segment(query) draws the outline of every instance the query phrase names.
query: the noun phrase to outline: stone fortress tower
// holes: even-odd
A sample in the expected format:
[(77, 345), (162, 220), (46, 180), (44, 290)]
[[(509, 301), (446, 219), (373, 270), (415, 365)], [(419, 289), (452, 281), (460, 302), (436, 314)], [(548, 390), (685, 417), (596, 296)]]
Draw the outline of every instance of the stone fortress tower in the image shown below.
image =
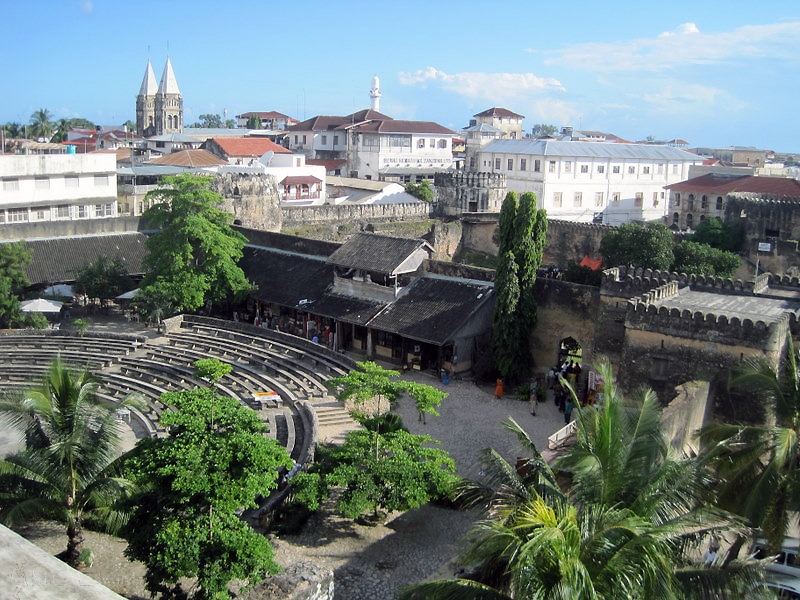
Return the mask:
[(167, 59), (161, 79), (157, 87), (152, 65), (149, 60), (136, 102), (136, 116), (137, 132), (146, 137), (168, 133), (183, 132), (183, 101), (169, 57)]

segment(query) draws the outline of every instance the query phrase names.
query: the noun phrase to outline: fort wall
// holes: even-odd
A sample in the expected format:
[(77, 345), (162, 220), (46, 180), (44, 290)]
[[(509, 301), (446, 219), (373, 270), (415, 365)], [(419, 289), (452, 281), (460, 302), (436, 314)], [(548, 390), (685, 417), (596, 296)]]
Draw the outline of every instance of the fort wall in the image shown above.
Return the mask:
[(281, 208), (283, 227), (288, 228), (306, 225), (354, 221), (362, 222), (383, 221), (426, 220), (431, 216), (432, 205), (424, 202), (419, 203), (356, 205), (324, 205), (318, 206)]
[(506, 194), (506, 179), (504, 174), (490, 172), (438, 173), (434, 175), (434, 188), (443, 216), (459, 216), (463, 213), (482, 213), (486, 212), (495, 213), (499, 211)]

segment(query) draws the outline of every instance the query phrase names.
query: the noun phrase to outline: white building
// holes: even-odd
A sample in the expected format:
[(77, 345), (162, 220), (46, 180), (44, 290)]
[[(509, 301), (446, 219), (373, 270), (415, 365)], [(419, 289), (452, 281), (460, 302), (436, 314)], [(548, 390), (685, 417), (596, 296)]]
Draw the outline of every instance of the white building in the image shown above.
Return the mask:
[(83, 154), (11, 155), (0, 155), (0, 223), (36, 222), (66, 220), (106, 218), (117, 216), (116, 154), (112, 151)]
[(505, 174), (508, 189), (519, 193), (532, 192), (536, 194), (538, 207), (547, 211), (549, 218), (582, 222), (601, 222), (613, 225), (634, 221), (666, 221), (668, 212), (666, 186), (687, 179), (690, 165), (702, 163), (702, 157), (674, 147), (660, 145), (503, 139), (490, 142), (479, 151), (475, 171)]
[(396, 120), (370, 109), (342, 117), (332, 116), (316, 116), (288, 129), (288, 148), (294, 152), (302, 152), (308, 159), (323, 160), (343, 159), (347, 162), (343, 172), (352, 178), (406, 182), (417, 181), (432, 177), (434, 173), (453, 169), (453, 155), (452, 140), (458, 133), (432, 122)]

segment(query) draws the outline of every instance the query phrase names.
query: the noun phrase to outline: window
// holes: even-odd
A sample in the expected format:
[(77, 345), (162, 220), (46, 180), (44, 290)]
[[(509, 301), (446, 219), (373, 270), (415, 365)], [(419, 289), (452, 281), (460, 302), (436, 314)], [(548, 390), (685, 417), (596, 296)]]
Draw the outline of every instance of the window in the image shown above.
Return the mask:
[(47, 220), (49, 215), (48, 216), (48, 211), (45, 209), (41, 208), (36, 210), (36, 215), (35, 220), (40, 221)]
[(598, 165), (597, 170), (598, 173), (600, 174), (604, 174), (605, 172), (605, 166), (603, 165)]
[(49, 178), (45, 177), (35, 177), (35, 190), (50, 190), (50, 182)]
[(551, 173), (555, 173), (556, 171), (556, 161), (555, 161), (550, 160), (548, 164), (548, 172)]
[(595, 207), (602, 207), (604, 204), (604, 196), (603, 192), (596, 192), (595, 195)]
[(379, 137), (375, 135), (363, 135), (362, 138), (362, 146), (366, 148), (378, 148), (380, 143)]
[(615, 206), (619, 206), (621, 198), (621, 193), (619, 192), (613, 192), (612, 195), (612, 204)]
[(723, 198), (720, 196), (718, 196), (716, 200), (716, 210), (722, 210), (723, 208)]
[(476, 159), (474, 156), (472, 157), (470, 157), (470, 168), (474, 168), (475, 167)]
[(575, 192), (574, 195), (573, 203), (573, 207), (578, 208), (582, 207), (582, 192)]
[(658, 192), (654, 190), (652, 198), (653, 202), (653, 207), (657, 207), (659, 203)]
[(679, 165), (677, 164), (673, 164), (672, 169), (673, 174), (675, 175), (679, 174)]
[[(411, 148), (411, 136), (396, 135), (388, 136), (388, 146), (395, 148)], [(377, 136), (373, 136), (377, 139), (378, 140)]]
[(19, 179), (3, 179), (3, 191), (19, 191)]
[(541, 171), (541, 162), (539, 159), (535, 159), (534, 162), (534, 172), (538, 172), (537, 173)]
[(526, 171), (527, 167), (527, 159), (523, 158), (521, 158), (520, 161), (520, 171)]
[(419, 138), (417, 147), (421, 149), (425, 148), (425, 139), (420, 139)]
[(8, 217), (8, 222), (28, 222), (28, 209), (24, 208), (20, 209), (11, 209), (7, 211)]
[(673, 215), (673, 225), (678, 225), (679, 223), (679, 213), (675, 212)]
[(636, 170), (635, 166), (629, 166), (628, 169), (628, 174), (634, 175), (636, 174)]
[(334, 145), (338, 145), (339, 141), (339, 137), (338, 135), (334, 135), (333, 138), (333, 143)]
[(691, 213), (686, 215), (686, 227), (690, 229), (692, 228), (693, 224), (693, 216)]
[(65, 187), (72, 189), (79, 187), (79, 176), (65, 176)]
[(54, 208), (55, 218), (61, 219), (70, 217), (70, 209), (69, 205), (59, 205)]
[(663, 174), (664, 168), (664, 164), (662, 163), (658, 163), (657, 166), (657, 174), (659, 174), (659, 175)]
[(98, 217), (109, 216), (113, 216), (113, 203), (108, 203), (104, 204), (95, 204), (95, 216)]
[(583, 174), (587, 174), (589, 171), (589, 166), (587, 165), (581, 165), (580, 168), (580, 173)]
[(305, 144), (307, 143), (307, 136), (304, 134), (302, 137), (302, 143)]
[(89, 216), (89, 210), (88, 206), (84, 205), (80, 205), (79, 207), (78, 205), (78, 218), (88, 218)]
[(500, 170), (501, 164), (501, 160), (500, 158), (496, 158), (495, 161), (495, 167), (494, 165), (495, 170)]
[(644, 166), (642, 169), (642, 173), (645, 175), (649, 175), (650, 173), (650, 166)]
[(620, 174), (620, 167), (619, 165), (616, 165), (612, 166), (612, 174)]
[(564, 164), (564, 172), (567, 173), (571, 173), (572, 171), (572, 162), (570, 161), (565, 161)]
[(445, 139), (440, 139), (437, 144), (438, 148), (441, 149), (446, 149), (447, 147), (447, 140)]
[(106, 175), (95, 175), (94, 180), (95, 186), (100, 187), (104, 187), (109, 185), (109, 177)]
[(436, 142), (434, 138), (430, 139), (430, 148), (435, 148)]
[(674, 193), (673, 204), (674, 207), (680, 207), (681, 202), (681, 198), (680, 193), (675, 192), (677, 193)]
[(508, 171), (512, 171), (513, 169), (513, 159), (507, 159), (507, 169)]
[(323, 145), (327, 145), (327, 137), (326, 135), (322, 135), (321, 138), (321, 144)]
[(643, 193), (638, 191), (635, 195), (635, 199), (634, 206), (637, 207), (642, 207), (643, 203)]
[(693, 210), (694, 199), (694, 195), (693, 194), (689, 194), (686, 207), (689, 210)]
[(703, 195), (701, 198), (701, 209), (705, 209), (707, 208), (708, 200), (706, 195)]
[(561, 208), (562, 206), (562, 192), (555, 192), (553, 196), (553, 204), (554, 208)]
[(294, 139), (294, 143), (297, 144), (299, 143), (299, 136), (296, 134), (295, 133)]

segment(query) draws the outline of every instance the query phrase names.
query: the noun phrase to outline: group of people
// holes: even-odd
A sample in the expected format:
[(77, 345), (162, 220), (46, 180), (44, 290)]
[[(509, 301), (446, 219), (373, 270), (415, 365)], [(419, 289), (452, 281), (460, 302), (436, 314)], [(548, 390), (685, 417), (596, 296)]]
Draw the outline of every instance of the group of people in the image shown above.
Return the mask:
[(556, 365), (547, 373), (548, 385), (554, 392), (554, 402), (558, 407), (560, 412), (563, 412), (565, 423), (570, 423), (574, 406), (574, 397), (572, 392), (564, 383), (568, 383), (570, 388), (577, 394), (578, 390), (577, 384), (582, 370), (580, 364), (572, 360), (564, 360), (563, 363)]

